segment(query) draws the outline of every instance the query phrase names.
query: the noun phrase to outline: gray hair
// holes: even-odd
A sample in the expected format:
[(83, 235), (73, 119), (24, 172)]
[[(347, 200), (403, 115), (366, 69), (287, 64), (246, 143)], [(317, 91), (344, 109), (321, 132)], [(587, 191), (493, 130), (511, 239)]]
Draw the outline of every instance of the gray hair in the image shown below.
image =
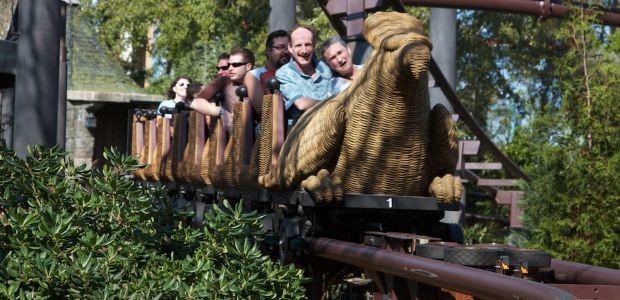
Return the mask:
[(338, 43), (342, 45), (346, 48), (347, 46), (345, 42), (338, 36), (334, 36), (332, 37), (331, 37), (322, 43), (320, 49), (321, 56), (322, 56), (324, 60), (325, 58), (324, 54), (327, 49), (328, 48), (332, 45)]

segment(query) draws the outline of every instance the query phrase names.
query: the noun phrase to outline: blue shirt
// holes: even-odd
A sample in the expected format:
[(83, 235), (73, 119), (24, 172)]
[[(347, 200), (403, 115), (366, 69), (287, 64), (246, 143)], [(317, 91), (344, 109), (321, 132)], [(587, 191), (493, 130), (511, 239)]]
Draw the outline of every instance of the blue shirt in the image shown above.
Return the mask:
[(296, 67), (293, 58), (289, 62), (276, 71), (276, 77), (280, 84), (280, 90), (283, 96), (285, 104), (285, 109), (289, 109), (296, 100), (304, 96), (317, 100), (322, 101), (328, 98), (329, 81), (332, 76), (329, 68), (324, 62), (313, 59), (313, 63), (315, 66), (315, 77), (304, 74)]
[[(176, 102), (172, 99), (168, 100), (165, 100), (160, 103), (157, 109), (157, 113), (160, 115), (162, 115), (161, 111), (159, 110), (164, 107), (165, 107), (173, 109), (175, 108), (177, 102)], [(172, 114), (165, 114), (164, 116), (169, 119), (172, 119)]]

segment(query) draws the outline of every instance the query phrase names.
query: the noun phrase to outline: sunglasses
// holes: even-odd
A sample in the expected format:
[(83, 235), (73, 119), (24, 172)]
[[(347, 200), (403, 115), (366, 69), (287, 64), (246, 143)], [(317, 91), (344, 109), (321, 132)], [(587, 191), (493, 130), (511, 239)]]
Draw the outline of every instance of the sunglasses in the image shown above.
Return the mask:
[(242, 66), (248, 63), (244, 62), (236, 62), (234, 63), (230, 63), (228, 64), (229, 68), (231, 66), (235, 68)]
[(183, 82), (177, 82), (176, 86), (179, 87), (184, 87), (189, 86), (189, 83)]
[(278, 46), (272, 46), (269, 48), (280, 50), (280, 51), (284, 50), (288, 48), (286, 45), (282, 45)]
[(229, 69), (229, 65), (226, 65), (222, 66), (216, 66), (216, 68), (218, 71), (222, 71), (227, 70)]

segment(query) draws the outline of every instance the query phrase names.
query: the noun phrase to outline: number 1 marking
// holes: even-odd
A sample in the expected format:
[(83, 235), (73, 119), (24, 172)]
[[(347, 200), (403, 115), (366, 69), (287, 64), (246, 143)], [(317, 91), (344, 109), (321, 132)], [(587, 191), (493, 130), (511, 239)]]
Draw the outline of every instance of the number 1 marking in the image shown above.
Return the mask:
[(392, 208), (392, 198), (388, 198), (386, 201), (388, 202), (388, 208)]

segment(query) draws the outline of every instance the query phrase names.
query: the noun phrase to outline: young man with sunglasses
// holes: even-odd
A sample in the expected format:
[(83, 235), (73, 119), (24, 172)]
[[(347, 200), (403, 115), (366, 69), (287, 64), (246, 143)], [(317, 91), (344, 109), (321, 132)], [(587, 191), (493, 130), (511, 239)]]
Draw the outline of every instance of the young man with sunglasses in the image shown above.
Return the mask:
[(314, 30), (311, 26), (297, 25), (288, 31), (288, 35), (289, 39), (288, 48), (291, 58), (289, 62), (277, 70), (276, 77), (280, 83), (280, 90), (284, 98), (288, 121), (289, 125), (294, 124), (304, 111), (324, 100), (328, 97), (328, 87), (331, 77), (331, 71), (325, 63), (317, 59), (314, 53), (314, 49), (316, 44), (316, 35)]
[(229, 59), (230, 55), (227, 53), (222, 53), (218, 58), (217, 67), (216, 65), (217, 71), (217, 77), (229, 77)]
[[(236, 48), (231, 51), (228, 63), (229, 67), (229, 77), (218, 77), (212, 81), (196, 95), (190, 106), (193, 109), (201, 113), (213, 116), (220, 116), (228, 134), (230, 135), (232, 131), (232, 114), (233, 104), (239, 101), (235, 93), (236, 89), (240, 86), (245, 84), (246, 78), (255, 80), (253, 75), (247, 73), (252, 70), (255, 62), (255, 57), (251, 50), (244, 48)], [(212, 99), (217, 92), (224, 92), (224, 100), (221, 104), (221, 106), (217, 106), (213, 103), (208, 102), (209, 99)], [(254, 106), (255, 100), (250, 95), (250, 100)]]

